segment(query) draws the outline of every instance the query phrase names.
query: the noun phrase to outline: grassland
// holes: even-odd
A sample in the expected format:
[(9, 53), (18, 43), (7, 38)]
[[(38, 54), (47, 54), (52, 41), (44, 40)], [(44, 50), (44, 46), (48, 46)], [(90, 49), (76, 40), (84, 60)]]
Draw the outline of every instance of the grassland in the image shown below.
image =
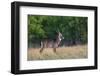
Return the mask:
[(54, 53), (52, 48), (45, 48), (41, 54), (40, 52), (40, 48), (29, 48), (28, 50), (27, 57), (28, 55), (27, 59), (28, 58), (27, 60), (31, 61), (32, 60), (47, 60), (60, 59), (76, 59), (87, 58), (88, 54), (88, 52), (87, 45), (78, 45), (74, 46), (62, 47), (57, 48), (56, 54), (55, 51)]

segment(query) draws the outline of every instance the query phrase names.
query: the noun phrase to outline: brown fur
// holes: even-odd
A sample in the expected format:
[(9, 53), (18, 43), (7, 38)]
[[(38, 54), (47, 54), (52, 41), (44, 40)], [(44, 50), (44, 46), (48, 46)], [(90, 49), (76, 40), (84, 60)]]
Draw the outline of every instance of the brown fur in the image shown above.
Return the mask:
[(60, 32), (58, 32), (55, 39), (54, 40), (50, 39), (52, 40), (48, 39), (43, 40), (45, 41), (41, 41), (41, 47), (40, 52), (41, 54), (44, 49), (45, 48), (53, 48), (53, 51), (56, 52), (56, 49), (59, 45), (62, 39), (64, 38)]

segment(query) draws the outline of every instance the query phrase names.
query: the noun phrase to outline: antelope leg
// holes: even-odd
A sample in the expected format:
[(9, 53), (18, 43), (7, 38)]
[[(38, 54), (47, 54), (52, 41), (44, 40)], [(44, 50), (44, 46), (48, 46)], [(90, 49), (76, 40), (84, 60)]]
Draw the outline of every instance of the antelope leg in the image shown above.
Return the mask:
[(44, 49), (44, 48), (43, 46), (40, 50), (40, 53), (42, 53)]
[(53, 51), (56, 52), (56, 48), (53, 48)]

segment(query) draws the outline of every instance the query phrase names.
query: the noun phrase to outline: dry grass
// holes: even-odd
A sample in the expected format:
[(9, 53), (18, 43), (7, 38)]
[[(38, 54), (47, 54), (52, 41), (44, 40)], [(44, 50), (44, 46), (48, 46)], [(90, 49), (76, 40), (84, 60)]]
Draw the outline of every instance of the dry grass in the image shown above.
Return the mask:
[(46, 60), (59, 59), (76, 59), (83, 58), (87, 58), (88, 53), (87, 55), (88, 51), (87, 50), (87, 45), (77, 45), (75, 46), (65, 47), (61, 47), (57, 48), (57, 49), (56, 53), (54, 53), (52, 48), (45, 48), (41, 54), (40, 52), (40, 48), (29, 48), (28, 51), (28, 60)]

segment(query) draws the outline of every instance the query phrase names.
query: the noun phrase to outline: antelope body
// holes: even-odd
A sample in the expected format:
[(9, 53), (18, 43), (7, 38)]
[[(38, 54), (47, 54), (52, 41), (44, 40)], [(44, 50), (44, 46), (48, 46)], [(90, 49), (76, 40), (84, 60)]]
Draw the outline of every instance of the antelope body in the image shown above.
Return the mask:
[(64, 38), (60, 32), (57, 32), (54, 39), (49, 39), (49, 38), (42, 41), (41, 40), (41, 45), (40, 54), (44, 49), (45, 48), (53, 48), (53, 51), (56, 52), (56, 49), (59, 45), (62, 39), (64, 39)]

